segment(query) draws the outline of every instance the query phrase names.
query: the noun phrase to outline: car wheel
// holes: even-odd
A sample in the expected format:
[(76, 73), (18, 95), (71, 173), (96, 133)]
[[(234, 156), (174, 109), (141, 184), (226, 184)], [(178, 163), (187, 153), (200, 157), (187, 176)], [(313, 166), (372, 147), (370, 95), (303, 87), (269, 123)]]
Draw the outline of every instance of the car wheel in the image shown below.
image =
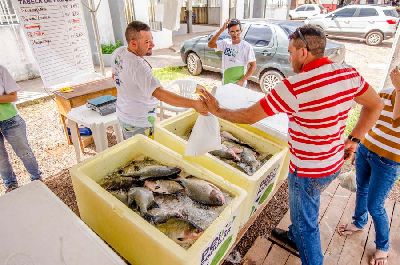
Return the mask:
[(188, 70), (191, 75), (199, 75), (202, 71), (202, 64), (200, 59), (197, 54), (196, 55), (193, 51), (192, 53), (189, 53), (187, 57), (187, 64)]
[(284, 79), (284, 76), (279, 72), (275, 70), (268, 70), (263, 73), (260, 79), (260, 86), (263, 92), (265, 93), (269, 93), (275, 86), (278, 82)]
[(367, 34), (366, 39), (366, 44), (371, 46), (375, 46), (381, 44), (383, 40), (383, 34), (381, 32), (375, 31)]

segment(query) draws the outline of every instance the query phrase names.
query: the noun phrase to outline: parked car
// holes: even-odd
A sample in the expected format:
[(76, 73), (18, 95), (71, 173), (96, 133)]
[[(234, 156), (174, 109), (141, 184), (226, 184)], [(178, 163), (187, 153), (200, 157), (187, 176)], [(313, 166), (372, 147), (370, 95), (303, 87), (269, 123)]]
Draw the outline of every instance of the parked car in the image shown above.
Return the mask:
[[(289, 41), (288, 36), (300, 26), (304, 24), (303, 22), (289, 21), (271, 21), (259, 19), (254, 19), (250, 20), (242, 20), (242, 38), (252, 45), (256, 56), (257, 67), (250, 80), (260, 84), (261, 89), (267, 94), (278, 82), (284, 78), (294, 74), (290, 66), (288, 49)], [(196, 37), (185, 41), (182, 45), (180, 51), (183, 62), (187, 64), (188, 70), (192, 75), (199, 75), (204, 69), (216, 72), (221, 72), (221, 62), (222, 52), (217, 52), (213, 49), (208, 47), (208, 42), (214, 33), (204, 36)], [(345, 57), (345, 48), (343, 44), (328, 40), (325, 55), (335, 62), (343, 62)], [(230, 37), (226, 30), (220, 35), (219, 40)]]
[(353, 37), (365, 39), (366, 44), (373, 46), (378, 45), (383, 42), (382, 41), (393, 37), (396, 31), (397, 26), (399, 22), (399, 15), (394, 7), (369, 5), (348, 5), (325, 15), (319, 15), (309, 18), (304, 22), (307, 24), (314, 24), (319, 26), (325, 30), (328, 35), (347, 37)]
[(294, 9), (289, 11), (289, 19), (304, 19), (320, 14), (327, 13), (327, 11), (322, 5), (316, 4), (303, 4), (305, 5), (300, 5), (300, 6)]

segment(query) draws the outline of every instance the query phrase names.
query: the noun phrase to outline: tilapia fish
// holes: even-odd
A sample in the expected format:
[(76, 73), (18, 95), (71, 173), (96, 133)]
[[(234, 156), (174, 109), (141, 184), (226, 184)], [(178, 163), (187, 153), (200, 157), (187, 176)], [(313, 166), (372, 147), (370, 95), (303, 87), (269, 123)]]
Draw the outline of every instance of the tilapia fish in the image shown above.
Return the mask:
[(146, 180), (144, 184), (145, 188), (146, 187), (153, 192), (163, 194), (174, 194), (182, 190), (183, 190), (183, 188), (178, 182), (171, 180), (157, 180), (153, 181), (149, 180)]
[(212, 184), (204, 180), (199, 179), (194, 177), (190, 177), (188, 178), (180, 178), (179, 180), (184, 187), (188, 196), (193, 200), (207, 205), (216, 205), (220, 206), (225, 203), (225, 199), (223, 194), (219, 188)]
[(155, 203), (154, 197), (152, 192), (149, 190), (145, 188), (141, 187), (133, 187), (135, 188), (131, 188), (128, 192), (128, 204), (130, 207), (134, 201), (138, 207), (140, 212), (142, 216), (146, 214), (148, 209), (154, 205)]
[(210, 154), (211, 154), (218, 157), (222, 159), (226, 159), (238, 161), (240, 160), (240, 157), (236, 154), (234, 150), (223, 145), (222, 149), (218, 150), (211, 151)]
[(221, 134), (222, 139), (225, 140), (233, 142), (242, 146), (244, 146), (253, 150), (254, 150), (254, 148), (248, 144), (243, 142), (237, 138), (235, 137), (230, 133), (226, 131), (222, 131)]
[(99, 182), (99, 183), (104, 189), (109, 190), (118, 190), (123, 189), (127, 190), (132, 187), (135, 181), (132, 177), (128, 177), (122, 176), (117, 173), (113, 173), (112, 175), (106, 177)]
[(157, 228), (175, 242), (184, 248), (188, 248), (200, 237), (203, 232), (202, 229), (187, 221), (177, 218), (170, 218), (167, 222), (155, 225)]
[(172, 210), (165, 209), (161, 207), (162, 208), (153, 208), (149, 210), (148, 210), (147, 214), (144, 215), (145, 219), (149, 221), (150, 223), (157, 224), (163, 223), (172, 218), (183, 218), (183, 216), (179, 211), (175, 210), (171, 211)]
[(125, 173), (124, 172), (124, 176), (136, 178), (140, 180), (145, 180), (149, 178), (169, 178), (176, 177), (181, 171), (181, 169), (177, 167), (171, 167), (159, 165), (151, 165), (143, 168), (137, 171)]
[(122, 190), (118, 190), (114, 191), (111, 191), (109, 192), (119, 200), (125, 204), (128, 205), (128, 193), (126, 191)]
[(251, 175), (255, 173), (259, 167), (260, 166), (260, 162), (257, 160), (256, 155), (254, 152), (247, 148), (244, 148), (243, 152), (241, 153), (240, 158), (241, 163), (237, 164), (249, 175)]

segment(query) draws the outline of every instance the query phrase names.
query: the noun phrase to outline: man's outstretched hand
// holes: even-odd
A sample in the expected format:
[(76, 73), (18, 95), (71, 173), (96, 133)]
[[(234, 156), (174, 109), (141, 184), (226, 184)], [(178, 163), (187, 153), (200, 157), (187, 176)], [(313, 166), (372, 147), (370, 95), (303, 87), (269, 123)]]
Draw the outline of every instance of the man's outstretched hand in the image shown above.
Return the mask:
[(219, 104), (217, 100), (211, 93), (204, 89), (201, 89), (200, 93), (200, 98), (203, 103), (206, 107), (210, 113), (215, 114), (218, 112), (219, 108)]
[(206, 105), (205, 104), (201, 99), (197, 100), (196, 100), (194, 104), (193, 108), (202, 115), (208, 115), (208, 111), (209, 112)]

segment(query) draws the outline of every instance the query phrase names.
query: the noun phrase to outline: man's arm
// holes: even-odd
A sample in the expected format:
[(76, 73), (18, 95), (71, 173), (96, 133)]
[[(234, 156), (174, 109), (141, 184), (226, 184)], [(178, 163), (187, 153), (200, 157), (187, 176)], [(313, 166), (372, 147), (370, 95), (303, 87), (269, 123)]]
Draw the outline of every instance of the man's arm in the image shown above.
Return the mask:
[(258, 102), (251, 106), (247, 108), (232, 110), (228, 109), (220, 108), (217, 100), (209, 92), (204, 90), (201, 94), (204, 102), (206, 104), (209, 111), (216, 116), (221, 118), (235, 123), (246, 124), (252, 124), (267, 117), (268, 116), (265, 112), (260, 103)]
[(167, 90), (161, 87), (157, 87), (159, 88), (156, 88), (152, 95), (161, 101), (162, 101), (174, 106), (188, 108), (193, 108), (198, 112), (201, 114), (206, 115), (208, 114), (208, 111), (206, 107), (201, 100), (196, 100), (183, 97)]
[(393, 127), (395, 127), (396, 128), (400, 126), (400, 71), (398, 67), (394, 68), (390, 74), (390, 75), (392, 83), (396, 91), (394, 108), (393, 113)]
[(244, 82), (250, 78), (256, 69), (256, 61), (254, 61), (249, 63), (249, 66), (246, 73), (237, 83), (238, 85), (243, 86)]
[(1, 95), (0, 96), (0, 103), (7, 103), (16, 102), (18, 99), (17, 92), (12, 92), (12, 93)]
[[(365, 134), (374, 126), (379, 117), (384, 105), (380, 98), (373, 88), (369, 86), (366, 92), (365, 92), (360, 96), (356, 97), (355, 100), (358, 104), (362, 105), (362, 109), (358, 120), (356, 125), (351, 133), (352, 136), (359, 139), (363, 139)], [(356, 149), (357, 145), (355, 142), (346, 139), (345, 144), (345, 152), (348, 156), (345, 157), (346, 160), (351, 158)]]
[(216, 34), (209, 40), (208, 45), (209, 48), (217, 48), (217, 41), (219, 37), (225, 29), (226, 29), (229, 22), (229, 19), (225, 21), (225, 22)]

